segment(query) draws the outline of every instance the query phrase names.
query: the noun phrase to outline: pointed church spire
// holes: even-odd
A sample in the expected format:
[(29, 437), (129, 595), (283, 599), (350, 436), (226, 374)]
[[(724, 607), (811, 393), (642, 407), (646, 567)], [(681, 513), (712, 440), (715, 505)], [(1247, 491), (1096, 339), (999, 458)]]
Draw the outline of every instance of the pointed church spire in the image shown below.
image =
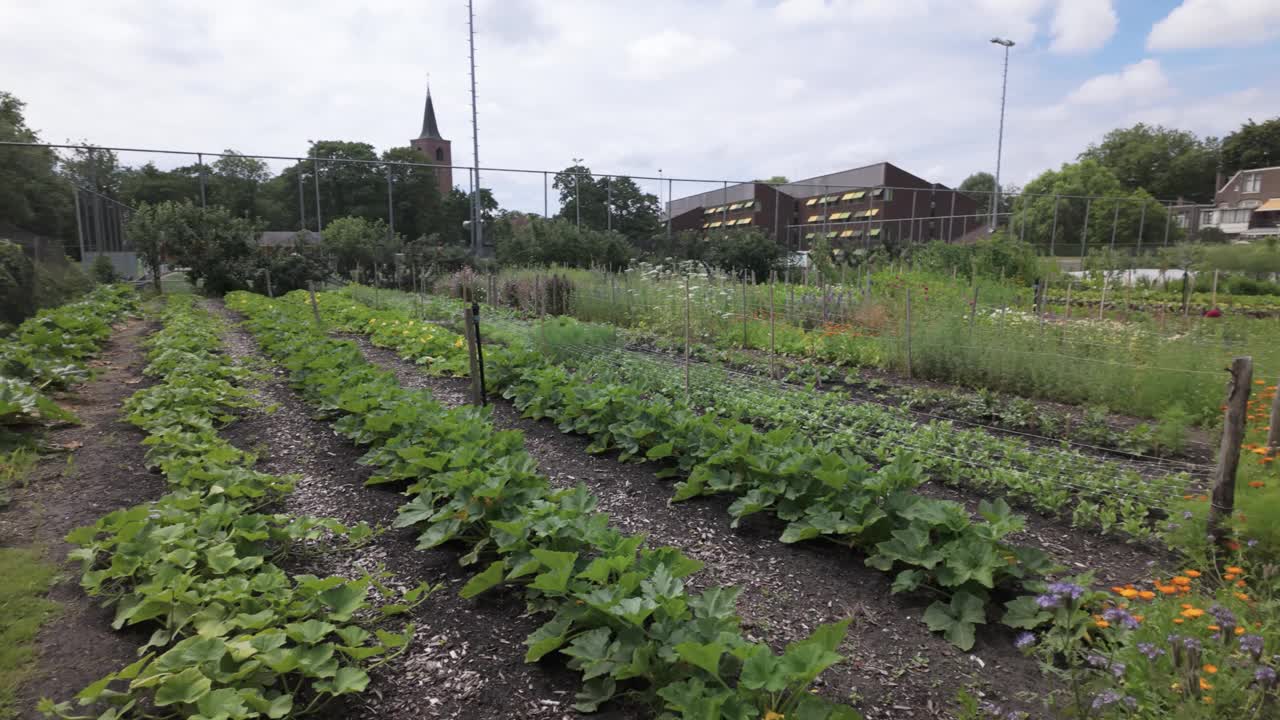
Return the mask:
[(426, 99), (424, 113), (423, 125), (420, 139), (436, 139), (443, 140), (438, 128), (429, 83), (428, 82)]

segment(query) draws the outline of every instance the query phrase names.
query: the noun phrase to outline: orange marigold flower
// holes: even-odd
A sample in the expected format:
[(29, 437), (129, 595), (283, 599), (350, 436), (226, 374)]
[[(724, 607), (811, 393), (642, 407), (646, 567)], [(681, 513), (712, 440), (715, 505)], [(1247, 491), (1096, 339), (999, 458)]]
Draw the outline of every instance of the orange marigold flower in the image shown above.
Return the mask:
[(1194, 607), (1182, 611), (1180, 614), (1185, 617), (1190, 619), (1194, 619), (1204, 615), (1204, 610)]
[(1183, 609), (1190, 609), (1195, 606), (1188, 603), (1183, 603), (1179, 606)]
[(1211, 705), (1215, 703), (1212, 697), (1207, 695), (1202, 697), (1202, 703)]
[(1125, 588), (1118, 586), (1112, 586), (1110, 590), (1116, 594), (1123, 594)]
[(1235, 635), (1240, 636), (1238, 635), (1243, 635), (1245, 633), (1245, 629), (1241, 626), (1237, 626), (1234, 630)]
[(1107, 620), (1095, 620), (1095, 626), (1099, 628), (1104, 629), (1109, 628), (1110, 624)]
[(1147, 590), (1143, 590), (1138, 592), (1138, 596), (1144, 600), (1150, 600), (1154, 599), (1155, 595), (1154, 591)]
[(1188, 577), (1182, 576), (1175, 576), (1171, 581), (1172, 584), (1180, 586), (1189, 586), (1191, 581)]
[(1247, 584), (1245, 580), (1241, 579), (1236, 581), (1236, 586), (1241, 588), (1246, 587)]
[(1178, 624), (1179, 625), (1184, 623), (1184, 620), (1181, 618), (1174, 618), (1173, 621), (1174, 624)]
[(1240, 600), (1246, 602), (1249, 600), (1249, 596), (1246, 593), (1236, 592), (1235, 597)]
[(1213, 685), (1203, 678), (1199, 678), (1199, 686), (1201, 690), (1209, 690), (1213, 688)]
[(1193, 578), (1197, 578), (1201, 576), (1201, 573), (1197, 570), (1192, 569), (1184, 570), (1184, 575)]
[(1240, 575), (1244, 574), (1244, 569), (1237, 566), (1228, 566), (1225, 570), (1229, 573), (1240, 574)]
[(1214, 665), (1210, 663), (1203, 665), (1204, 672), (1208, 674), (1214, 674), (1218, 672), (1218, 668)]
[(1218, 631), (1221, 629), (1220, 626), (1216, 625), (1208, 625), (1207, 628), (1208, 629), (1212, 631)]
[(1136, 623), (1141, 623), (1145, 620), (1145, 616), (1141, 614), (1134, 614), (1132, 616)]
[(1128, 588), (1124, 588), (1120, 594), (1127, 599), (1131, 599), (1137, 597), (1139, 594), (1139, 592), (1135, 590)]
[(1265, 482), (1261, 481), (1251, 481), (1248, 483), (1249, 487), (1257, 489), (1265, 486)]
[(1228, 581), (1232, 581), (1236, 579), (1236, 574), (1232, 573), (1228, 573), (1224, 575), (1224, 579)]

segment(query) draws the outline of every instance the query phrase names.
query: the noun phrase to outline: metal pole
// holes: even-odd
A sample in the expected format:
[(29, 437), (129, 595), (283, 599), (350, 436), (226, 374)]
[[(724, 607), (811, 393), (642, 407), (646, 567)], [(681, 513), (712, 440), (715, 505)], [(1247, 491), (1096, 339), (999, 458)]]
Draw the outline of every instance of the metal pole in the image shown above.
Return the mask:
[(997, 162), (996, 171), (994, 179), (994, 194), (992, 206), (992, 233), (995, 230), (998, 218), (997, 213), (1000, 200), (1000, 179), (1004, 122), (1007, 88), (1009, 49), (1014, 43), (1009, 40), (992, 39), (992, 42), (1003, 45), (1005, 50), (1001, 102), (1000, 119), (998, 137)]
[(1167, 247), (1169, 238), (1172, 214), (1171, 207), (1166, 207), (1166, 224), (1164, 234), (1163, 245)]
[(548, 184), (548, 174), (545, 170), (543, 173), (544, 185), (544, 218), (549, 218)]
[(607, 224), (606, 229), (611, 232), (612, 226), (612, 176), (606, 176), (607, 192)]
[(199, 169), (199, 178), (201, 205), (202, 209), (206, 207), (206, 185), (205, 172), (202, 154), (198, 153), (197, 154)]
[(1087, 234), (1088, 224), (1091, 206), (1091, 198), (1086, 198), (1086, 209), (1082, 231), (1081, 242), (1081, 256), (1083, 257), (1087, 255)]
[(574, 178), (575, 201), (576, 227), (580, 228), (581, 221), (580, 204), (580, 193), (579, 189), (580, 181), (580, 173), (575, 169)]
[(298, 163), (297, 168), (298, 190), (299, 207), (300, 229), (306, 230), (305, 207), (305, 195), (302, 174), (301, 163)]
[(1118, 225), (1119, 202), (1118, 199), (1115, 203), (1115, 207), (1113, 215), (1113, 226), (1110, 243), (1110, 248), (1114, 253), (1115, 247), (1115, 243)]
[[(323, 229), (320, 193), (320, 167), (318, 161), (318, 155), (313, 155), (314, 183), (314, 188), (316, 204), (317, 224), (317, 235), (321, 234)], [(313, 153), (316, 151), (313, 146)]]
[(1058, 218), (1059, 206), (1059, 196), (1055, 194), (1054, 199), (1053, 217), (1051, 229), (1051, 235), (1049, 247), (1049, 254), (1051, 258), (1055, 256), (1054, 247), (1055, 249), (1056, 230)]
[(912, 244), (916, 234), (916, 207), (918, 190), (913, 189), (910, 219), (910, 226), (908, 234), (908, 245)]
[[(669, 242), (672, 235), (672, 214), (669, 206), (668, 208), (667, 219), (667, 238)], [(672, 179), (668, 179), (668, 204), (670, 207), (672, 195)]]
[(83, 225), (82, 210), (80, 198), (80, 189), (73, 185), (73, 194), (77, 223), (76, 222), (78, 242), (80, 251), (80, 257), (82, 266), (86, 259), (85, 252), (84, 234)]
[(1142, 246), (1143, 234), (1145, 227), (1145, 214), (1146, 206), (1145, 201), (1143, 201), (1140, 214), (1140, 223), (1137, 238), (1137, 245), (1135, 254), (1140, 255)]
[(386, 171), (387, 198), (388, 214), (388, 241), (390, 242), (394, 237), (395, 232), (393, 202), (393, 183), (390, 166), (387, 166)]
[(686, 400), (688, 400), (690, 388), (690, 368), (689, 364), (690, 354), (690, 311), (689, 278), (687, 272), (684, 275), (685, 297), (685, 331), (684, 354), (684, 376)]
[[(770, 274), (769, 302), (770, 304), (770, 351), (769, 355), (770, 371), (770, 379), (776, 379), (775, 365), (776, 359), (775, 330), (775, 290), (776, 272), (771, 269)], [(1279, 403), (1276, 407), (1280, 407)]]
[(954, 237), (954, 224), (956, 199), (958, 192), (953, 189), (952, 191), (950, 213), (948, 221), (947, 242), (949, 243)]
[(480, 256), (482, 247), (481, 210), (480, 197), (482, 193), (479, 169), (480, 161), (478, 146), (478, 125), (475, 58), (475, 25), (474, 4), (472, 0), (468, 0), (468, 24), (470, 79), (473, 140), (474, 188), (472, 199), (472, 235), (473, 255)]
[(727, 224), (727, 214), (728, 210), (727, 195), (727, 181), (724, 180), (722, 192), (722, 223)]

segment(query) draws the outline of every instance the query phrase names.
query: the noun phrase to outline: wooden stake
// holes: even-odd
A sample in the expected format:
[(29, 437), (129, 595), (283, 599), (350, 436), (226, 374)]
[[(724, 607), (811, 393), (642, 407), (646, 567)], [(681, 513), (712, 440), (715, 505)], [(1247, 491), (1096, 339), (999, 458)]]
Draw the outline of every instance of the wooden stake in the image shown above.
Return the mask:
[(770, 333), (769, 371), (771, 379), (776, 379), (775, 363), (776, 359), (775, 330), (775, 318), (774, 295), (775, 275), (774, 271), (770, 271), (769, 303)]
[(969, 331), (970, 337), (972, 337), (976, 318), (976, 313), (978, 305), (979, 291), (979, 286), (975, 283), (973, 290), (973, 295), (971, 307), (971, 313), (969, 327)]
[(1071, 298), (1074, 281), (1074, 277), (1071, 277), (1068, 282), (1066, 299), (1065, 318), (1069, 321), (1071, 317), (1072, 307)]
[(1108, 286), (1108, 277), (1104, 271), (1104, 283), (1099, 303), (1098, 318), (1100, 321), (1103, 317), (1105, 303)]
[(1212, 284), (1211, 298), (1210, 309), (1216, 306), (1216, 297), (1219, 275), (1219, 270), (1215, 269), (1214, 272)]
[(912, 377), (912, 349), (911, 345), (912, 335), (911, 310), (911, 295), (910, 288), (906, 288), (905, 293), (905, 328), (906, 350), (906, 374), (909, 381)]
[(746, 279), (744, 274), (741, 284), (742, 306), (742, 346), (745, 350), (748, 346), (747, 298)]
[(1280, 379), (1277, 382), (1277, 390), (1274, 395), (1269, 418), (1269, 428), (1267, 441), (1267, 445), (1272, 451), (1273, 455), (1280, 453)]
[(274, 298), (271, 276), (270, 270), (268, 269), (263, 272), (265, 272), (265, 276), (267, 292), (269, 298)]
[(475, 317), (472, 307), (464, 307), (464, 335), (468, 350), (472, 396), (473, 404), (479, 406), (484, 404), (483, 388), (481, 384), (479, 358), (475, 330)]
[(690, 390), (690, 308), (689, 279), (686, 273), (684, 277), (685, 301), (685, 311), (684, 315), (685, 321), (684, 365), (684, 377), (686, 400), (689, 400)]
[(1209, 523), (1209, 531), (1217, 541), (1221, 541), (1227, 532), (1223, 521), (1229, 518), (1234, 509), (1234, 494), (1242, 440), (1244, 436), (1249, 397), (1252, 386), (1252, 358), (1247, 356), (1235, 358), (1231, 364), (1222, 437), (1219, 453), (1218, 463), (1214, 473)]
[(309, 297), (312, 308), (315, 321), (317, 327), (322, 327), (322, 321), (314, 288), (314, 282), (309, 281), (308, 284)]

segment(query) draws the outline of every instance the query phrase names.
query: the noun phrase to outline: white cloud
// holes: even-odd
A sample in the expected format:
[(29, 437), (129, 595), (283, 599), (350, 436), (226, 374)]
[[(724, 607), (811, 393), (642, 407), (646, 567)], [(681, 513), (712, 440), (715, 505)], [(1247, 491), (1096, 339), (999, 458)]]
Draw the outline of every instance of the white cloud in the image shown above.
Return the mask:
[(1079, 105), (1094, 105), (1120, 103), (1141, 103), (1161, 99), (1171, 92), (1170, 84), (1158, 61), (1153, 59), (1146, 59), (1128, 66), (1118, 73), (1100, 75), (1088, 80), (1068, 96), (1067, 102)]
[[(486, 166), (557, 170), (580, 156), (596, 171), (698, 178), (803, 177), (885, 159), (949, 185), (994, 164), (1002, 53), (986, 41), (995, 33), (1018, 41), (1011, 56), (1004, 170), (1013, 181), (1067, 161), (1109, 129), (1144, 118), (1168, 118), (1191, 131), (1223, 134), (1248, 117), (1270, 117), (1280, 112), (1280, 80), (1259, 72), (1249, 93), (1208, 99), (1181, 73), (1166, 78), (1154, 59), (1089, 81), (1076, 62), (1044, 50), (1060, 0), (843, 0), (776, 7), (758, 0), (647, 0), (643, 3), (584, 0), (479, 0), (476, 18), (481, 155)], [(75, 0), (0, 0), (8, 11), (0, 28), (0, 66), (21, 70), (6, 75), (4, 87), (26, 101), (29, 121), (49, 142), (80, 138), (107, 145), (289, 155), (305, 153), (308, 139), (363, 140), (380, 149), (404, 145), (420, 128), (425, 75), (429, 72), (440, 126), (459, 164), (471, 163), (465, 8), (460, 3), (389, 0), (361, 5), (318, 0), (299, 14), (288, 3), (224, 0), (212, 14), (199, 4), (136, 0), (84, 4)], [(484, 177), (503, 206), (541, 211), (542, 176), (488, 171)], [(193, 160), (127, 152), (124, 163), (185, 164)], [(676, 182), (677, 196), (720, 185)], [(646, 191), (658, 192), (657, 181), (643, 181)]]
[(652, 78), (689, 71), (726, 59), (733, 54), (733, 46), (716, 36), (697, 37), (678, 30), (666, 29), (660, 32), (636, 39), (627, 48), (630, 70), (634, 75)]
[(1054, 52), (1069, 53), (1089, 51), (1099, 49), (1114, 35), (1118, 22), (1116, 13), (1111, 0), (1060, 0), (1053, 17), (1052, 24), (1053, 38), (1051, 48)]
[(1184, 0), (1180, 6), (1154, 25), (1147, 39), (1147, 49), (1152, 50), (1168, 50), (1216, 47), (1237, 47), (1258, 44), (1280, 35), (1280, 0)]

